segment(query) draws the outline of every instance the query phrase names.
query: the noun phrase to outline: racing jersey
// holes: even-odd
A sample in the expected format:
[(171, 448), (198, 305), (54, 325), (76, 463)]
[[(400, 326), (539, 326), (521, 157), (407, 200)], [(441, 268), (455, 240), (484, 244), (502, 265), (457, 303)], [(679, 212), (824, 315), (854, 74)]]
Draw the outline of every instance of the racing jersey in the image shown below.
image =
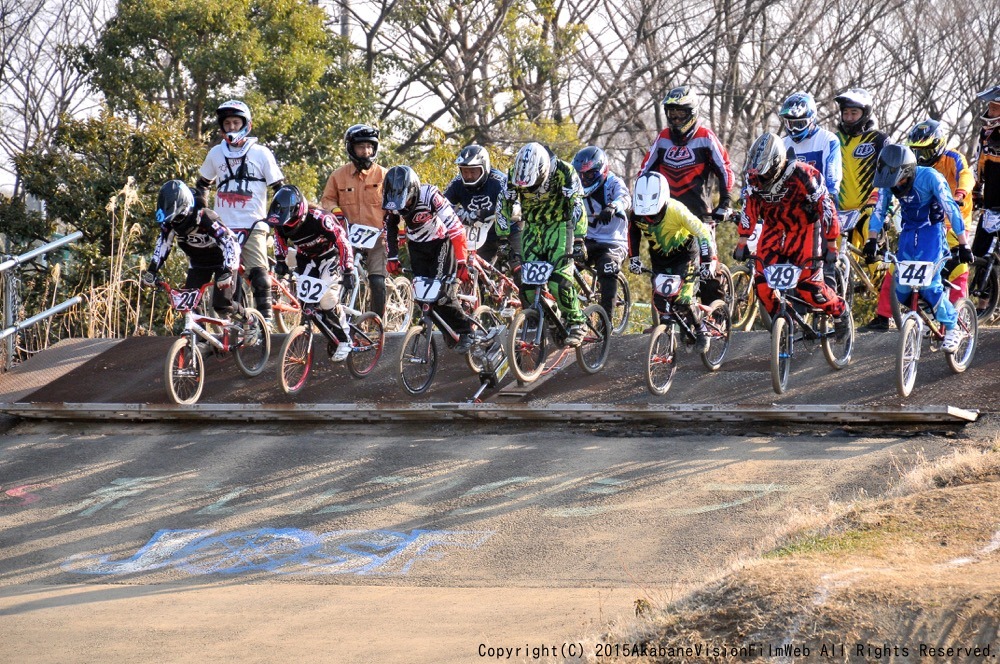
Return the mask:
[(506, 196), (507, 176), (497, 169), (492, 169), (484, 182), (476, 188), (467, 187), (459, 175), (454, 178), (444, 192), (444, 197), (450, 202), (463, 225), (469, 228), (479, 223), (487, 229), (487, 235), (482, 240), (488, 244), (494, 242), (499, 232), (501, 223), (505, 225), (501, 234), (505, 236), (509, 235), (511, 230), (507, 218), (499, 214), (500, 207)]
[(837, 132), (842, 162), (842, 178), (838, 195), (837, 206), (838, 210), (859, 210), (868, 205), (874, 205), (877, 201), (878, 193), (873, 184), (878, 156), (889, 137), (884, 133), (870, 128), (856, 136), (848, 135), (843, 132)]
[[(201, 209), (195, 215), (194, 223), (189, 216), (163, 224), (150, 261), (149, 271), (155, 273), (162, 267), (169, 255), (175, 239), (188, 258), (190, 266), (196, 268), (223, 268), (234, 274), (238, 271), (240, 262), (240, 246), (234, 233), (223, 224), (218, 214), (211, 210)], [(179, 232), (189, 226), (193, 226), (187, 233)]]
[[(966, 229), (958, 206), (955, 202), (945, 178), (933, 168), (918, 166), (911, 189), (907, 194), (898, 198), (900, 206), (902, 233), (934, 224), (942, 224), (938, 257), (949, 251), (944, 230), (944, 221), (950, 220), (952, 230), (959, 235)], [(893, 196), (891, 189), (881, 189), (879, 201), (871, 220), (870, 231), (876, 233), (880, 232), (883, 226), (889, 203)], [(902, 244), (902, 239), (899, 252), (905, 256), (913, 255)]]
[[(628, 222), (627, 213), (631, 206), (631, 196), (623, 179), (610, 172), (605, 179), (604, 183), (583, 199), (588, 218), (587, 239), (600, 243), (627, 249), (628, 245)], [(614, 216), (607, 223), (598, 223), (595, 218), (606, 206), (614, 209)]]
[(336, 252), (342, 270), (347, 273), (353, 270), (353, 251), (345, 230), (346, 221), (339, 209), (329, 212), (321, 208), (310, 205), (307, 213), (297, 226), (290, 228), (276, 226), (275, 231), (275, 259), (284, 262), (289, 246), (295, 246), (298, 256), (308, 260), (323, 258)]
[(641, 238), (645, 236), (649, 244), (651, 253), (655, 251), (664, 257), (683, 249), (692, 236), (696, 237), (700, 245), (701, 256), (714, 256), (715, 252), (711, 230), (680, 202), (671, 198), (668, 202), (661, 220), (654, 224), (648, 223), (648, 217), (633, 215), (630, 227), (630, 257), (638, 257)]
[[(520, 200), (522, 227), (543, 226), (572, 225), (575, 238), (582, 238), (586, 236), (587, 222), (583, 213), (582, 190), (578, 175), (572, 165), (555, 157), (550, 151), (551, 159), (549, 177), (533, 192), (517, 190), (511, 187), (507, 189), (506, 196), (502, 204), (498, 221), (500, 235), (504, 236), (503, 227), (509, 227), (507, 220), (512, 219), (514, 204)], [(508, 171), (508, 183), (513, 174)]]
[(980, 132), (973, 159), (974, 169), (977, 186), (981, 191), (983, 198), (982, 207), (986, 210), (1000, 208), (1000, 129), (995, 129), (988, 131), (984, 128)]
[[(422, 184), (420, 190), (417, 202), (409, 213), (402, 215), (405, 227), (408, 242), (425, 243), (446, 239), (451, 240), (454, 247), (456, 260), (464, 261), (467, 257), (465, 232), (461, 221), (448, 201), (434, 185)], [(398, 255), (398, 235), (400, 214), (386, 213), (386, 223), (388, 254), (390, 258)]]
[(741, 237), (749, 239), (759, 218), (764, 223), (755, 252), (763, 266), (785, 259), (802, 268), (823, 255), (822, 240), (834, 240), (839, 236), (840, 229), (833, 202), (818, 170), (802, 161), (790, 161), (781, 176), (767, 189), (759, 189), (748, 184), (744, 190), (744, 204), (738, 230)]
[(720, 207), (729, 208), (735, 180), (727, 151), (713, 131), (699, 122), (688, 141), (681, 143), (674, 143), (669, 127), (662, 130), (648, 151), (641, 165), (639, 175), (656, 169), (666, 177), (670, 187), (671, 197), (681, 202), (696, 216), (705, 217), (710, 213), (709, 180), (713, 175), (718, 179), (720, 192)]
[(791, 148), (794, 152), (798, 161), (808, 164), (817, 170), (823, 178), (826, 190), (836, 198), (839, 194), (843, 171), (839, 139), (833, 133), (819, 127), (814, 127), (812, 132), (800, 141), (794, 141), (791, 136), (784, 136), (784, 144), (786, 149)]

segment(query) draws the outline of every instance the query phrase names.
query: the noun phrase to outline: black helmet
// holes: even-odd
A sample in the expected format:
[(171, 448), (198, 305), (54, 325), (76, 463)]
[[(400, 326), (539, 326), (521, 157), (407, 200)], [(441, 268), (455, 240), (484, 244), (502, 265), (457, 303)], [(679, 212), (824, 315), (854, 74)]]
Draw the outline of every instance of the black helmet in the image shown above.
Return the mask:
[(159, 192), (157, 201), (156, 218), (157, 223), (162, 226), (169, 223), (175, 225), (182, 223), (193, 212), (195, 205), (194, 195), (189, 187), (183, 182), (179, 180), (171, 180), (163, 184)]
[[(459, 174), (464, 185), (469, 188), (478, 188), (484, 183), (489, 175), (491, 168), (490, 157), (488, 151), (480, 145), (469, 145), (461, 150), (455, 161), (459, 169)], [(479, 172), (473, 180), (467, 180), (462, 171), (465, 169), (478, 169)]]
[(917, 161), (913, 152), (908, 146), (897, 144), (887, 144), (881, 151), (878, 158), (873, 185), (880, 188), (890, 188), (893, 193), (898, 196), (907, 194), (911, 189), (917, 166)]
[(220, 130), (223, 129), (223, 121), (229, 117), (240, 117), (243, 121), (243, 125), (237, 132), (224, 133), (225, 140), (228, 144), (236, 146), (240, 145), (246, 138), (252, 127), (252, 117), (250, 109), (244, 102), (237, 100), (231, 100), (223, 103), (216, 109), (217, 120)]
[(600, 186), (606, 180), (609, 169), (608, 160), (605, 152), (597, 146), (588, 146), (577, 152), (573, 159), (572, 164), (580, 179), (584, 195), (588, 196)]
[(759, 189), (765, 189), (773, 184), (784, 170), (787, 160), (787, 152), (781, 139), (775, 134), (771, 132), (766, 132), (757, 138), (748, 150), (744, 170), (745, 179), (752, 186)]
[(383, 196), (382, 209), (402, 215), (412, 211), (418, 200), (421, 185), (418, 176), (412, 168), (404, 165), (392, 167), (387, 172), (383, 184)]
[(846, 124), (841, 117), (837, 127), (846, 135), (851, 136), (859, 135), (868, 125), (872, 112), (873, 102), (870, 93), (862, 88), (850, 88), (833, 99), (839, 106), (842, 115), (844, 109), (851, 108), (861, 109), (862, 113), (860, 120), (850, 124)]
[[(363, 124), (357, 124), (350, 127), (344, 134), (345, 146), (348, 157), (358, 170), (364, 171), (371, 168), (377, 156), (380, 144), (379, 139), (380, 133), (378, 129), (369, 125)], [(367, 142), (373, 144), (374, 150), (372, 157), (360, 158), (355, 154), (354, 149), (355, 145), (362, 142)]]
[(297, 186), (291, 185), (284, 185), (278, 189), (271, 202), (268, 212), (267, 223), (275, 227), (279, 226), (290, 229), (296, 227), (306, 215), (308, 211), (308, 202)]

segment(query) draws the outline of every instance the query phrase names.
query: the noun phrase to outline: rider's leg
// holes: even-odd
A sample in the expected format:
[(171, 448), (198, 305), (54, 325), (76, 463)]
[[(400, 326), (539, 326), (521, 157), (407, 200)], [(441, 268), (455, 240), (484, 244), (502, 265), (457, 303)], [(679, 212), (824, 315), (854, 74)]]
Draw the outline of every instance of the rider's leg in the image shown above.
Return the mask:
[[(218, 285), (213, 286), (212, 306), (214, 310), (223, 316), (227, 316), (233, 308), (233, 300), (235, 293), (235, 281), (239, 275), (231, 275), (231, 277), (234, 282), (232, 287), (224, 290), (219, 288)], [(229, 275), (228, 271), (221, 268), (214, 271), (214, 276), (216, 285), (221, 274)]]
[(383, 319), (385, 314), (386, 296), (386, 288), (385, 284), (387, 259), (386, 247), (384, 237), (380, 237), (376, 244), (367, 252), (365, 259), (365, 267), (368, 273), (368, 278), (371, 297), (371, 309)]
[(817, 269), (805, 268), (802, 272), (796, 291), (799, 296), (811, 307), (819, 308), (825, 313), (833, 318), (839, 318), (846, 312), (846, 302), (824, 281), (822, 268)]
[(555, 225), (546, 228), (542, 240), (544, 256), (542, 259), (552, 263), (555, 267), (549, 281), (550, 290), (556, 298), (558, 306), (568, 327), (573, 328), (581, 325), (585, 322), (573, 276), (574, 265), (572, 256), (573, 252), (574, 236), (572, 230), (563, 225)]
[(271, 302), (271, 291), (269, 279), (267, 272), (267, 235), (268, 231), (266, 227), (256, 226), (247, 238), (241, 252), (241, 259), (253, 292), (255, 308), (268, 320), (272, 319)]
[(600, 294), (600, 304), (611, 317), (617, 297), (618, 283), (617, 277), (626, 253), (622, 248), (615, 246), (586, 239), (586, 246), (588, 257), (588, 261), (593, 267), (596, 273)]

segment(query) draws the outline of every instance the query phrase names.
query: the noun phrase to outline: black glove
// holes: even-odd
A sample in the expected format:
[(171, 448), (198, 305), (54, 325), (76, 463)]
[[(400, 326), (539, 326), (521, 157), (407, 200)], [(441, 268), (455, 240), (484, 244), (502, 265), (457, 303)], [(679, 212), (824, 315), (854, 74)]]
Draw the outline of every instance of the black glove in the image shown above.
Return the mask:
[(869, 238), (865, 244), (863, 251), (865, 259), (868, 264), (874, 263), (876, 261), (877, 245), (877, 239), (873, 238)]
[(279, 260), (275, 262), (274, 274), (279, 278), (283, 278), (288, 276), (289, 272), (289, 268), (287, 264), (284, 260)]
[(353, 271), (344, 272), (342, 280), (343, 291), (347, 293), (351, 292), (354, 288), (356, 283), (356, 277)]
[(734, 260), (741, 262), (747, 260), (749, 257), (749, 251), (748, 247), (744, 244), (738, 244), (734, 250), (732, 255)]
[(728, 207), (718, 206), (711, 213), (712, 219), (718, 222), (721, 222), (728, 218), (730, 210)]
[(970, 248), (966, 244), (961, 244), (956, 247), (955, 257), (956, 256), (960, 263), (969, 264), (974, 262), (975, 258)]
[(599, 225), (603, 225), (609, 223), (615, 214), (615, 210), (610, 206), (604, 208), (595, 218), (595, 223)]
[(508, 262), (510, 254), (510, 244), (508, 240), (504, 239), (498, 239), (496, 255), (497, 262), (503, 264)]
[(141, 276), (141, 284), (143, 288), (153, 288), (156, 284), (156, 273), (151, 271), (145, 271)]
[(587, 259), (587, 254), (583, 238), (578, 238), (574, 240), (573, 249), (573, 259), (580, 262), (585, 262)]

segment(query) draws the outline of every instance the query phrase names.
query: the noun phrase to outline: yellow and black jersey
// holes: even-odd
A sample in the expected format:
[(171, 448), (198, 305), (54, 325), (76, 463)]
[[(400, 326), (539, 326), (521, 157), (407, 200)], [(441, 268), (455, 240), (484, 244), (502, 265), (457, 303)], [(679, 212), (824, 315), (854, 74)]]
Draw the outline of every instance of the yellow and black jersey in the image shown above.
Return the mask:
[(869, 129), (856, 136), (850, 136), (838, 131), (837, 135), (840, 142), (843, 170), (843, 177), (840, 187), (837, 207), (841, 210), (858, 210), (869, 204), (874, 204), (877, 199), (877, 192), (874, 188), (873, 183), (878, 155), (889, 137), (884, 133), (873, 129)]

